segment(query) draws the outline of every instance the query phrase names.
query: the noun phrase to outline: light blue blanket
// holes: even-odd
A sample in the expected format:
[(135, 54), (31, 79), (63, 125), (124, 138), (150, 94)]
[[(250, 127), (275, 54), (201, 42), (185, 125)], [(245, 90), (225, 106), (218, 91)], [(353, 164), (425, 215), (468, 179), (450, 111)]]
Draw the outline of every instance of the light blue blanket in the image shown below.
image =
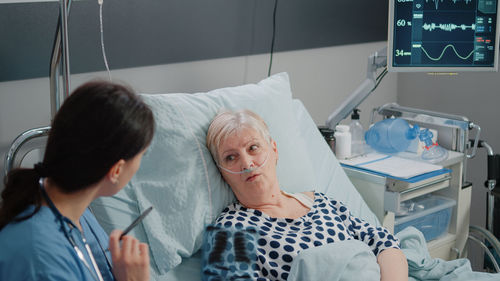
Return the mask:
[[(332, 280), (336, 281), (363, 280), (380, 280), (380, 273), (376, 258), (368, 246), (358, 240), (348, 240), (309, 249), (301, 252), (294, 260), (288, 280)], [(395, 235), (400, 239), (402, 250), (407, 258), (409, 269), (409, 280), (442, 281), (500, 281), (500, 274), (495, 274), (472, 271), (469, 260), (465, 259), (459, 259), (448, 261), (431, 257), (427, 249), (426, 241), (422, 233), (413, 227), (409, 227)]]
[(294, 260), (288, 279), (288, 281), (313, 280), (346, 281), (352, 280), (375, 281), (380, 281), (380, 271), (377, 263), (376, 258), (370, 248), (364, 243), (358, 240), (346, 240), (340, 242), (332, 243), (317, 247), (311, 248), (301, 252)]
[(468, 259), (459, 259), (448, 261), (436, 258), (431, 258), (426, 245), (425, 239), (422, 233), (413, 227), (409, 227), (404, 229), (396, 235), (400, 241), (402, 250), (407, 258), (409, 269), (409, 280), (416, 280), (463, 281), (473, 280), (478, 281), (500, 280), (500, 274), (495, 274), (479, 272), (473, 272), (470, 263)]

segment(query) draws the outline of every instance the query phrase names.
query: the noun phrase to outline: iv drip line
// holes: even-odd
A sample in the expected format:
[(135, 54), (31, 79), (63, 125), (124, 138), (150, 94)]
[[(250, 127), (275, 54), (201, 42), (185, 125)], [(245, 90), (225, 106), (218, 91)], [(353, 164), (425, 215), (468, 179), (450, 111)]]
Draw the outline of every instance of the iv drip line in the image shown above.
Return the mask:
[(109, 81), (112, 81), (111, 74), (108, 63), (105, 51), (104, 42), (103, 28), (102, 11), (103, 1), (101, 0), (98, 1), (99, 5), (99, 10), (100, 24), (100, 28), (101, 46), (102, 52), (105, 65), (108, 75)]

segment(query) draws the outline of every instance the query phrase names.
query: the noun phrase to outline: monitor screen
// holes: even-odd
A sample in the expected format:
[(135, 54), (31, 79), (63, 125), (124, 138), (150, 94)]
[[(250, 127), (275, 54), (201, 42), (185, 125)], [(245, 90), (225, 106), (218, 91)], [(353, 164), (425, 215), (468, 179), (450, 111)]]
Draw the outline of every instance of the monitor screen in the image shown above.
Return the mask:
[(388, 71), (458, 72), (465, 71), (496, 71), (498, 58), (498, 30), (497, 26), (498, 16), (498, 0), (389, 0), (389, 7)]

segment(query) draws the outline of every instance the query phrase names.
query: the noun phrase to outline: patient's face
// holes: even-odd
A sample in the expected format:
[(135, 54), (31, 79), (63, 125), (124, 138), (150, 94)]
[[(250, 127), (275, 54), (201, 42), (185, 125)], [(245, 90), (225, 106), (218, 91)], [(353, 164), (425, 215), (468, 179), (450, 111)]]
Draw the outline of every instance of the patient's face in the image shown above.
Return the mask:
[[(279, 190), (279, 186), (276, 175), (276, 166), (278, 155), (275, 141), (269, 143), (255, 130), (251, 128), (243, 128), (224, 139), (219, 147), (218, 152), (219, 165), (228, 170), (219, 169), (227, 183), (229, 184), (239, 201), (244, 205), (250, 207), (261, 202), (273, 191)], [(237, 172), (243, 171), (248, 168), (253, 171), (235, 174), (228, 171)]]

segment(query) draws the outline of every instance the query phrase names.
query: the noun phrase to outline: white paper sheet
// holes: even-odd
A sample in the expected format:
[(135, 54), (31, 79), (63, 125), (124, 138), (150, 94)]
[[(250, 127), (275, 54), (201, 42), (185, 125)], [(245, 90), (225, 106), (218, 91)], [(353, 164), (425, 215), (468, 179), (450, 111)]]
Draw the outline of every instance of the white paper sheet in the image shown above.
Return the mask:
[(345, 160), (340, 160), (341, 163), (347, 165), (361, 168), (400, 178), (409, 178), (430, 172), (442, 169), (444, 167), (437, 165), (428, 163), (404, 158), (396, 156), (387, 155), (378, 153), (368, 153), (368, 154)]

